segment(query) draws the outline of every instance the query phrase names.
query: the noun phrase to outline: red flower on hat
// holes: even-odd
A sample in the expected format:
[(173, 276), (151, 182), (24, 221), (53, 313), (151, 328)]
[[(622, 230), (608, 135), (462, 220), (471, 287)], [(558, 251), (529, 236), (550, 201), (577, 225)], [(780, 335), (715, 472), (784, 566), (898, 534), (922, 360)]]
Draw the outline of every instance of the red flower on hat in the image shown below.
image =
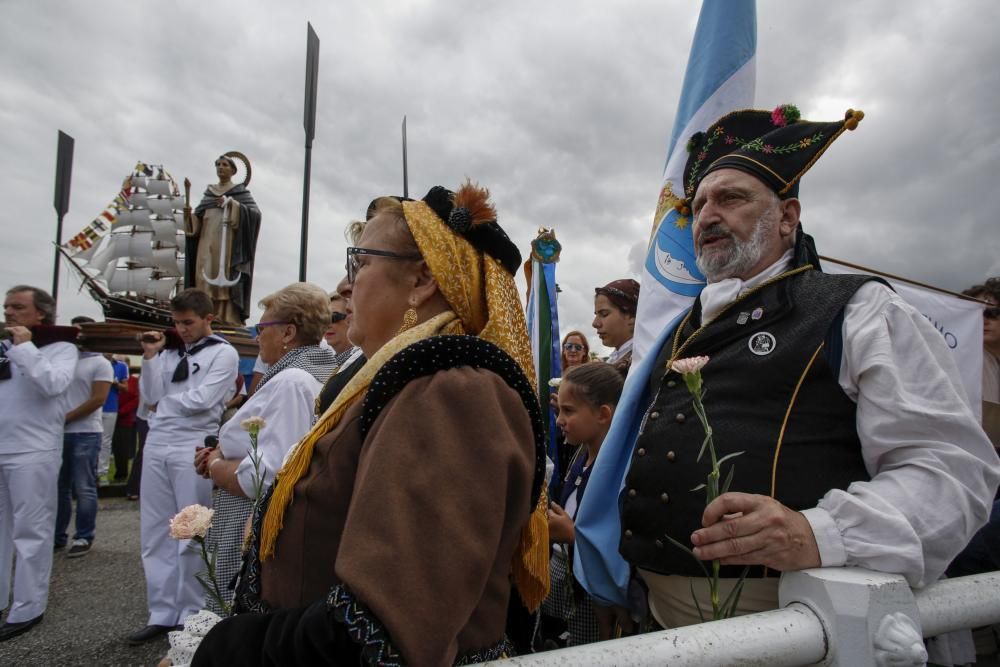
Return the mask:
[(772, 111), (771, 116), (772, 123), (779, 128), (795, 122), (801, 118), (800, 112), (796, 106), (789, 104), (784, 104), (777, 107)]
[(698, 160), (703, 160), (707, 157), (707, 153), (703, 151), (698, 154)]
[(735, 138), (731, 135), (726, 135), (725, 139), (724, 140), (726, 144), (732, 144), (735, 142)]
[(773, 146), (769, 144), (765, 144), (762, 149), (762, 150), (765, 154), (769, 154), (773, 152)]

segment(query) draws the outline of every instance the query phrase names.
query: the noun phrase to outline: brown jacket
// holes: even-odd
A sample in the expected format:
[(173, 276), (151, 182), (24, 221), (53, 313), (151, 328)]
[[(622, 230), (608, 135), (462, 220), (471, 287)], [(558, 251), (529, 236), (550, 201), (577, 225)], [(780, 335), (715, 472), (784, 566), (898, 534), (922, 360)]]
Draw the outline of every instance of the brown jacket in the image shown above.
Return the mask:
[(413, 665), (448, 665), (460, 654), (491, 646), (503, 638), (510, 584), (509, 573), (513, 551), (529, 514), (535, 455), (531, 422), (517, 393), (492, 372), (462, 367), (415, 379), (385, 406), (363, 443), (360, 436), (361, 401), (349, 408), (337, 428), (317, 442), (309, 471), (297, 484), (276, 545), (275, 557), (261, 564), (263, 600), (278, 608), (303, 606), (325, 598), (331, 587), (341, 582), (379, 618), (397, 649)]

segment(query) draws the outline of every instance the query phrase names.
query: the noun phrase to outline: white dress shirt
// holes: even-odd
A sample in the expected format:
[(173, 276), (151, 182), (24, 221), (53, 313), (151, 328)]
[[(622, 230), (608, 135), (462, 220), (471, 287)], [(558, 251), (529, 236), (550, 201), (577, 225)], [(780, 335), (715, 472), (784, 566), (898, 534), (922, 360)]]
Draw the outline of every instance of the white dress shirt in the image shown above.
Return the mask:
[(261, 472), (264, 479), (264, 488), (271, 484), (289, 449), (311, 429), (316, 398), (323, 385), (310, 374), (299, 368), (287, 368), (277, 373), (245, 402), (233, 417), (224, 424), (219, 436), (221, 450), (226, 460), (241, 460), (236, 472), (237, 481), (247, 497), (254, 498), (254, 466), (248, 454), (251, 448), (249, 433), (242, 428), (241, 422), (253, 416), (260, 416), (267, 422), (258, 434), (258, 453), (261, 459)]
[(145, 445), (196, 447), (202, 445), (204, 436), (217, 433), (224, 406), (224, 399), (233, 386), (238, 369), (239, 357), (235, 349), (226, 342), (199, 349), (194, 355), (188, 355), (189, 373), (187, 379), (177, 382), (170, 381), (181, 357), (177, 350), (164, 350), (152, 359), (143, 359), (140, 380), (140, 397), (143, 404), (156, 407), (149, 417), (149, 432)]
[(74, 344), (64, 342), (55, 342), (38, 349), (31, 340), (14, 346), (9, 340), (1, 343), (10, 362), (11, 379), (0, 381), (0, 455), (31, 453), (61, 450), (65, 407), (60, 398), (72, 382), (79, 352)]
[[(1000, 460), (970, 408), (953, 358), (940, 333), (914, 308), (881, 283), (868, 282), (846, 303), (843, 327), (843, 349), (839, 385), (857, 405), (856, 423), (864, 461), (871, 480), (852, 483), (847, 490), (829, 490), (814, 508), (803, 511), (815, 534), (823, 566), (851, 565), (904, 575), (912, 587), (921, 587), (938, 579), (959, 549), (966, 544), (987, 519), (1000, 476)], [(788, 269), (792, 255), (790, 250), (777, 262), (749, 280), (730, 279), (707, 285), (700, 295), (704, 323), (712, 319), (725, 306), (747, 290)]]

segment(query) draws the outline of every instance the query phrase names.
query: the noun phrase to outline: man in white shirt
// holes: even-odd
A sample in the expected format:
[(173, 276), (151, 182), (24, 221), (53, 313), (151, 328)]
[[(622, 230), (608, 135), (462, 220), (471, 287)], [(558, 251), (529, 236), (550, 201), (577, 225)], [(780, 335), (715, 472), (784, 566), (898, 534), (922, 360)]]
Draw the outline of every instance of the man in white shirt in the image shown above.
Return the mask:
[[(690, 312), (659, 341), (659, 354), (629, 381), (643, 388), (643, 398), (619, 412), (596, 464), (608, 471), (621, 461), (627, 468), (614, 485), (596, 466), (578, 517), (576, 575), (590, 592), (606, 602), (622, 604), (628, 568), (619, 553), (647, 582), (652, 613), (667, 628), (699, 621), (691, 591), (703, 599), (702, 561), (721, 559), (723, 600), (747, 564), (750, 570), (738, 610), (741, 614), (777, 606), (777, 575), (786, 570), (851, 565), (902, 575), (916, 588), (934, 582), (985, 520), (1000, 478), (1000, 463), (968, 403), (947, 345), (926, 319), (882, 283), (868, 276), (833, 276), (821, 273), (815, 248), (799, 223), (798, 179), (845, 129), (855, 129), (863, 114), (850, 110), (842, 121), (827, 123), (800, 122), (793, 106), (772, 111), (736, 111), (693, 137), (684, 178), (686, 199), (677, 205), (684, 215), (693, 214), (693, 236), (698, 266), (709, 282)], [(732, 488), (705, 507), (704, 490), (690, 491), (706, 479), (710, 464), (696, 456), (704, 436), (683, 377), (670, 367), (674, 360), (698, 356), (710, 358), (701, 371), (717, 456), (734, 456), (721, 467), (722, 480), (734, 469)], [(618, 498), (607, 497), (621, 488), (618, 534), (611, 534), (607, 507), (618, 515)]]
[(65, 412), (61, 397), (72, 381), (78, 355), (76, 347), (69, 342), (57, 341), (51, 330), (55, 317), (55, 302), (45, 291), (21, 284), (7, 291), (4, 304), (7, 339), (0, 341), (0, 605), (6, 605), (11, 593), (11, 569), (16, 552), (16, 574), (13, 581), (13, 599), (4, 624), (0, 628), (0, 642), (28, 631), (41, 621), (47, 604), (49, 577), (51, 570), (63, 423)]
[[(88, 553), (95, 537), (97, 509), (97, 470), (103, 435), (102, 409), (115, 378), (113, 366), (103, 355), (80, 351), (73, 382), (63, 396), (63, 404), (66, 411), (61, 465), (58, 483), (58, 502), (55, 535), (55, 549), (61, 549), (67, 546), (67, 530), (72, 509), (72, 497), (76, 498), (75, 533), (66, 556), (71, 558), (80, 557)], [(74, 326), (95, 321), (88, 317), (79, 316), (70, 320)]]
[(171, 300), (172, 317), (183, 346), (176, 349), (166, 349), (167, 338), (158, 331), (143, 334), (143, 359), (140, 377), (140, 395), (143, 403), (155, 407), (149, 419), (149, 431), (143, 450), (140, 511), (142, 558), (146, 577), (149, 618), (147, 626), (127, 638), (130, 644), (140, 644), (165, 634), (201, 608), (203, 592), (195, 576), (203, 567), (198, 550), (189, 548), (189, 540), (173, 540), (169, 534), (169, 520), (184, 507), (195, 504), (211, 507), (211, 483), (198, 475), (191, 465), (195, 450), (203, 446), (205, 436), (217, 435), (225, 401), (238, 371), (238, 353), (225, 340), (212, 332), (214, 306), (206, 292), (189, 288)]

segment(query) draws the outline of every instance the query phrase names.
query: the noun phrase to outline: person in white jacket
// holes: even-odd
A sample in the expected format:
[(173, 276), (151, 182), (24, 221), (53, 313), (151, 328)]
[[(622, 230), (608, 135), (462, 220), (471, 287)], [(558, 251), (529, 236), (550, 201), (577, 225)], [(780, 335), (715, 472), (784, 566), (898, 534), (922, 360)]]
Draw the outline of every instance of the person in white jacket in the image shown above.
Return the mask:
[(7, 339), (0, 342), (0, 602), (2, 606), (10, 599), (12, 561), (16, 553), (16, 573), (13, 579), (13, 598), (5, 622), (0, 628), (0, 641), (5, 641), (28, 631), (40, 622), (46, 609), (53, 552), (58, 476), (60, 467), (65, 409), (61, 397), (72, 381), (78, 357), (77, 347), (68, 342), (43, 340), (38, 328), (55, 322), (55, 302), (49, 294), (35, 287), (19, 285), (7, 291), (4, 303)]
[(143, 451), (140, 516), (142, 560), (146, 578), (149, 617), (147, 626), (127, 637), (132, 645), (152, 640), (175, 628), (185, 618), (201, 609), (202, 590), (196, 578), (203, 565), (198, 551), (189, 547), (189, 540), (173, 540), (169, 533), (169, 521), (179, 511), (192, 503), (211, 507), (211, 482), (197, 474), (191, 464), (196, 449), (202, 447), (206, 436), (217, 434), (227, 394), (238, 371), (239, 354), (226, 340), (212, 333), (213, 303), (204, 291), (188, 288), (171, 301), (172, 318), (183, 346), (166, 350), (167, 339), (161, 332), (146, 332), (143, 336), (143, 358), (140, 379), (140, 394), (144, 403), (155, 407), (149, 419), (149, 431)]

